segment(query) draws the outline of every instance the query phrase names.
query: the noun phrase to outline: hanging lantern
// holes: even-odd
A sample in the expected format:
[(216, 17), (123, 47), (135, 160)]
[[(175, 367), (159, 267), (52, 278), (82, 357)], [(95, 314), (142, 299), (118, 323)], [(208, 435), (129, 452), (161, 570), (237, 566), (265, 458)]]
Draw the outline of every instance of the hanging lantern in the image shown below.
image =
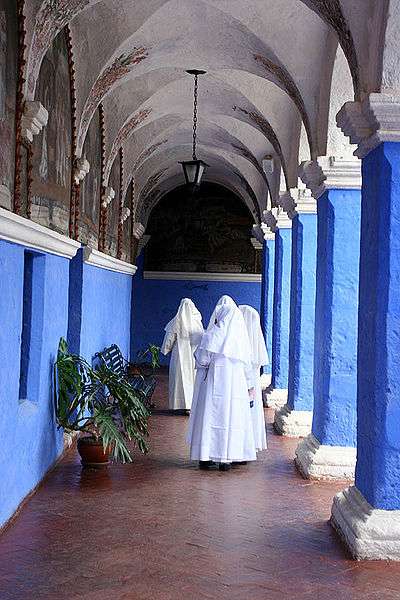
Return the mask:
[(198, 70), (188, 70), (187, 73), (194, 76), (194, 98), (193, 121), (193, 143), (192, 160), (188, 161), (183, 161), (181, 162), (186, 182), (186, 184), (192, 187), (197, 187), (199, 186), (206, 167), (209, 166), (203, 161), (198, 159), (196, 153), (197, 131), (198, 94), (198, 76), (206, 73), (206, 71)]

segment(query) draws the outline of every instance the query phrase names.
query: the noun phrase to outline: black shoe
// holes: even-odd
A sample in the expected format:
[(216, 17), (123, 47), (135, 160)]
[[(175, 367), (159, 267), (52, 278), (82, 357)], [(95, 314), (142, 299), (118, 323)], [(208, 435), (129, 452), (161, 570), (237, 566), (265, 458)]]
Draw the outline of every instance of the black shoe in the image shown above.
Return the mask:
[(212, 461), (211, 460), (207, 461), (199, 461), (199, 469), (203, 470), (207, 470), (215, 465), (216, 464)]
[(219, 470), (222, 471), (229, 471), (231, 468), (231, 464), (229, 463), (220, 463), (219, 466)]

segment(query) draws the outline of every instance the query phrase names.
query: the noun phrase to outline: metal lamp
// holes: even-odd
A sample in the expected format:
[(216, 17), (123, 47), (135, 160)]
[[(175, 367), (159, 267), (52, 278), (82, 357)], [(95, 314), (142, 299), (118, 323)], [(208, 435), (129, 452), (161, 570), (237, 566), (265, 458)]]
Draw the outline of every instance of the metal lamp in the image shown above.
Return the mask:
[(206, 73), (206, 71), (193, 69), (186, 72), (194, 76), (194, 99), (193, 122), (193, 145), (192, 160), (188, 161), (181, 161), (180, 163), (182, 166), (187, 186), (188, 185), (195, 188), (199, 186), (205, 170), (208, 165), (203, 161), (198, 159), (196, 152), (197, 130), (198, 92), (198, 76)]

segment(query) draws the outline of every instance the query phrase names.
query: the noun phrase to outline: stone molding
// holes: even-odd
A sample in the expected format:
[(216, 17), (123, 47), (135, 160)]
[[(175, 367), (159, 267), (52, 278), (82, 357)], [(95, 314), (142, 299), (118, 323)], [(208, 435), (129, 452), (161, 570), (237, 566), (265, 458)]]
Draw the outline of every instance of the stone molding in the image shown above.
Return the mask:
[(275, 234), (265, 223), (261, 223), (261, 225), (260, 226), (264, 236), (264, 239), (267, 241), (275, 241)]
[(85, 245), (84, 250), (84, 262), (89, 265), (119, 273), (130, 275), (134, 275), (137, 270), (136, 266), (113, 257)]
[(254, 224), (253, 223), (252, 232), (252, 233), (255, 239), (261, 244), (263, 244), (264, 239), (264, 235), (260, 225)]
[(326, 445), (322, 445), (312, 433), (299, 443), (296, 449), (296, 455), (295, 462), (298, 469), (304, 478), (308, 479), (325, 480), (353, 480), (355, 475), (356, 455), (356, 448)]
[(40, 251), (64, 257), (70, 259), (74, 257), (81, 246), (80, 243), (46, 227), (0, 207), (0, 238), (7, 241), (32, 248)]
[(331, 524), (345, 543), (354, 558), (360, 560), (400, 560), (400, 510), (388, 510), (376, 509), (371, 506), (354, 485), (337, 494), (334, 498), (331, 513)]
[(121, 212), (120, 223), (123, 224), (129, 217), (131, 213), (130, 208), (128, 207), (123, 207), (123, 208)]
[(273, 388), (271, 389), (267, 389), (264, 394), (264, 404), (269, 408), (273, 408), (277, 409), (283, 407), (287, 403), (288, 389)]
[(313, 415), (312, 411), (301, 411), (292, 409), (286, 404), (275, 412), (274, 423), (274, 427), (277, 433), (283, 436), (292, 437), (307, 437), (311, 432)]
[(277, 229), (291, 229), (292, 227), (292, 220), (289, 216), (285, 211), (282, 211), (278, 213), (277, 218)]
[(272, 233), (275, 233), (277, 229), (277, 209), (275, 208), (271, 208), (273, 209), (263, 211), (263, 221), (268, 227)]
[(132, 233), (134, 238), (138, 240), (139, 240), (143, 237), (145, 230), (145, 228), (142, 223), (138, 222), (135, 222), (133, 225), (133, 229)]
[(317, 214), (317, 201), (312, 195), (308, 188), (298, 189), (298, 199), (296, 203), (296, 210), (297, 214)]
[(42, 104), (38, 101), (25, 101), (24, 110), (21, 121), (21, 134), (29, 143), (33, 142), (34, 136), (39, 134), (46, 125), (47, 127), (48, 119), (48, 112)]
[(359, 158), (363, 158), (370, 152), (383, 142), (400, 142), (400, 98), (397, 94), (392, 94), (387, 93), (372, 93), (361, 102), (347, 102), (338, 113), (336, 118), (337, 124), (344, 134), (349, 137), (352, 144), (357, 144), (358, 147), (354, 153)]
[[(279, 203), (286, 213), (289, 219), (293, 219), (297, 214), (296, 209), (296, 203), (290, 192), (287, 191), (280, 194), (279, 199)], [(279, 217), (281, 213), (278, 213), (278, 220), (279, 222)]]
[(76, 162), (74, 170), (74, 180), (77, 185), (82, 181), (83, 181), (89, 172), (90, 170), (90, 164), (87, 160), (86, 158), (80, 158), (76, 160)]
[(263, 248), (263, 243), (259, 241), (259, 239), (255, 237), (251, 237), (250, 240), (253, 247), (256, 251), (261, 251)]
[(102, 204), (103, 208), (107, 208), (115, 197), (115, 190), (111, 187), (107, 187), (104, 192), (103, 196), (102, 197)]
[(335, 157), (319, 157), (317, 161), (306, 161), (302, 163), (299, 168), (299, 176), (302, 181), (311, 192), (313, 199), (318, 200), (328, 189), (355, 189), (360, 190), (362, 185), (361, 166), (361, 161), (357, 159), (349, 161), (349, 160), (338, 159)]
[(188, 280), (195, 281), (220, 281), (243, 282), (260, 283), (263, 277), (259, 274), (233, 273), (216, 273), (182, 272), (170, 272), (148, 271), (144, 271), (144, 279), (163, 280), (175, 280), (184, 281)]

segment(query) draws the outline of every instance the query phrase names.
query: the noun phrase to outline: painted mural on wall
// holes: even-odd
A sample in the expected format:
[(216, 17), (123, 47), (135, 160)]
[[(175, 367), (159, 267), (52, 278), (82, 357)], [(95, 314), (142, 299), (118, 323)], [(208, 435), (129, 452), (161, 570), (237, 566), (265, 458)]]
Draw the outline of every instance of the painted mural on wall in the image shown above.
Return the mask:
[(80, 203), (79, 239), (84, 243), (89, 245), (97, 249), (99, 228), (99, 218), (101, 195), (101, 147), (100, 120), (99, 109), (94, 113), (85, 141), (83, 151), (83, 155), (88, 161), (90, 165), (90, 171), (81, 184)]
[(120, 172), (121, 164), (120, 155), (118, 154), (115, 159), (110, 173), (109, 186), (115, 190), (115, 197), (108, 207), (107, 216), (107, 226), (105, 240), (105, 252), (110, 255), (116, 257), (117, 252), (118, 229), (120, 194)]
[(0, 161), (0, 186), (4, 186), (0, 195), (0, 204), (6, 208), (11, 208), (13, 195), (14, 179), (15, 129), (16, 87), (17, 57), (17, 21), (15, 9), (15, 3), (11, 0), (6, 0), (0, 9), (0, 138), (1, 142)]
[(71, 122), (70, 81), (68, 63), (68, 53), (65, 32), (61, 31), (55, 39), (51, 47), (46, 54), (41, 67), (37, 89), (36, 97), (49, 112), (48, 124), (39, 135), (35, 137), (33, 144), (32, 219), (65, 234), (68, 232), (71, 188)]
[(145, 251), (145, 269), (154, 271), (257, 273), (259, 269), (255, 251), (250, 240), (253, 221), (251, 214), (241, 200), (231, 192), (220, 186), (205, 182), (196, 196), (192, 198), (184, 185), (166, 195), (152, 212), (146, 231), (151, 237)]

